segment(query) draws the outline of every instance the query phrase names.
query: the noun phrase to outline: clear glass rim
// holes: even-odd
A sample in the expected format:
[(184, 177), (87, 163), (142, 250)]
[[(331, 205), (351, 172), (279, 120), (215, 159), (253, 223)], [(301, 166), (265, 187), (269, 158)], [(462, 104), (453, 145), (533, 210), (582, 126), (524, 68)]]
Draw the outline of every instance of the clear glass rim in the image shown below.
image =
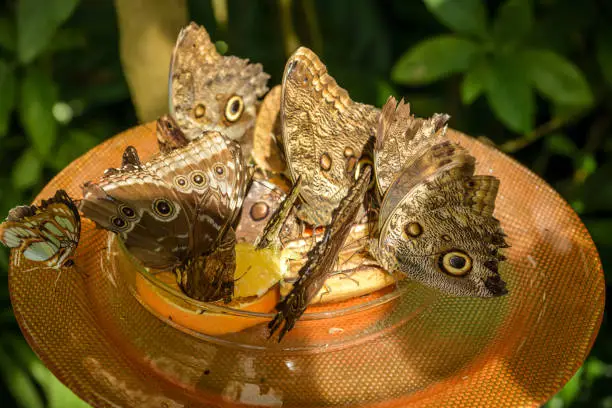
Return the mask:
[[(211, 302), (204, 302), (193, 299), (189, 297), (179, 290), (172, 288), (155, 277), (155, 274), (150, 272), (129, 252), (120, 238), (114, 235), (113, 239), (118, 245), (121, 250), (121, 256), (127, 256), (138, 274), (145, 278), (148, 282), (158, 289), (172, 297), (177, 298), (195, 308), (204, 310), (215, 313), (249, 318), (272, 319), (276, 316), (276, 312), (262, 312), (250, 311), (221, 305)], [(394, 290), (379, 297), (365, 301), (365, 302), (329, 310), (310, 312), (305, 312), (299, 320), (317, 320), (328, 319), (366, 311), (392, 301), (398, 298), (408, 291), (412, 285), (406, 284), (407, 280), (399, 280), (395, 285)], [(339, 304), (344, 303), (341, 300)]]

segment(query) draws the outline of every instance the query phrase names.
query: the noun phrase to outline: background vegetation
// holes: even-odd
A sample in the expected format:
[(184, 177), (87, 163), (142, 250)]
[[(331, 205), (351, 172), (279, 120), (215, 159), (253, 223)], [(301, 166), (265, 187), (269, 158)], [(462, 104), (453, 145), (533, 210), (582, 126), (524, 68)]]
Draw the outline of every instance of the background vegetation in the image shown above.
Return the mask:
[[(495, 0), (486, 2), (478, 0), (335, 0), (203, 1), (187, 1), (190, 18), (207, 27), (213, 38), (228, 43), (230, 53), (263, 63), (274, 85), (279, 82), (286, 56), (300, 43), (313, 48), (355, 100), (381, 105), (390, 93), (408, 98), (418, 116), (450, 112), (453, 127), (475, 136), (484, 136), (543, 177), (566, 198), (582, 217), (593, 236), (608, 272), (612, 267), (612, 27), (612, 3), (605, 0)], [(111, 1), (47, 0), (10, 0), (0, 4), (0, 214), (6, 214), (13, 205), (29, 202), (41, 187), (70, 161), (103, 140), (138, 123), (120, 59), (116, 9)], [(23, 340), (11, 310), (7, 284), (7, 251), (0, 255), (0, 395), (9, 399), (6, 405), (31, 408), (87, 406), (70, 393), (42, 365)], [(587, 362), (561, 392), (548, 403), (550, 407), (612, 407), (612, 353), (612, 330), (606, 317), (598, 339)], [(147, 7), (155, 9), (157, 2), (147, 2)]]

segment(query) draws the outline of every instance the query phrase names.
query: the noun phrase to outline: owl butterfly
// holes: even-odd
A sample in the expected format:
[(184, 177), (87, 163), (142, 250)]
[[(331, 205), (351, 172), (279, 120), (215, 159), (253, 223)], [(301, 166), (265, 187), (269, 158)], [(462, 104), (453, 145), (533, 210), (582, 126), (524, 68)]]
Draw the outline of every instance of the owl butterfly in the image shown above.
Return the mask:
[(374, 153), (376, 174), (380, 193), (383, 197), (379, 213), (377, 237), (371, 241), (370, 249), (379, 262), (389, 271), (399, 270), (410, 278), (455, 296), (491, 297), (507, 294), (506, 285), (499, 275), (499, 262), (506, 258), (498, 250), (508, 246), (498, 220), (493, 215), (499, 180), (492, 176), (474, 175), (475, 160), (465, 149), (445, 138), (447, 115), (436, 115), (426, 120), (415, 118), (411, 115), (409, 105), (390, 97), (381, 113)]
[(180, 31), (171, 60), (169, 86), (169, 99), (170, 111), (189, 140), (199, 137), (203, 130), (212, 130), (219, 131), (231, 139), (239, 141), (243, 147), (243, 153), (248, 156), (252, 140), (252, 129), (257, 113), (258, 98), (262, 97), (268, 89), (266, 83), (270, 76), (264, 72), (260, 64), (249, 64), (248, 60), (232, 56), (223, 56), (218, 53), (205, 28), (192, 23)]
[(371, 152), (371, 147), (368, 143), (375, 134), (379, 111), (372, 106), (353, 102), (346, 91), (338, 85), (317, 56), (309, 49), (301, 47), (291, 56), (286, 65), (282, 85), (280, 110), (284, 151), (289, 172), (294, 182), (300, 174), (302, 181), (300, 196), (302, 202), (298, 214), (300, 218), (312, 225), (320, 226), (330, 224), (332, 212), (347, 194), (350, 187), (354, 182), (354, 173), (359, 161)]
[(107, 170), (100, 180), (83, 185), (83, 199), (80, 204), (81, 212), (101, 227), (119, 234), (129, 252), (147, 267), (158, 269), (172, 269), (176, 274), (178, 284), (187, 295), (197, 300), (210, 301), (221, 299), (229, 303), (233, 290), (233, 275), (235, 264), (235, 234), (233, 225), (245, 194), (246, 174), (239, 145), (216, 131), (206, 131), (185, 145), (186, 138), (171, 117), (163, 117), (158, 122), (158, 136), (162, 152), (147, 162), (141, 162), (135, 149), (129, 146), (125, 151), (121, 168)]
[(0, 241), (9, 248), (19, 250), (27, 260), (44, 263), (47, 267), (55, 269), (72, 266), (74, 262), (70, 257), (78, 245), (81, 227), (80, 217), (76, 205), (64, 190), (58, 190), (52, 198), (42, 201), (41, 205), (19, 206), (10, 210), (6, 221), (0, 224)]

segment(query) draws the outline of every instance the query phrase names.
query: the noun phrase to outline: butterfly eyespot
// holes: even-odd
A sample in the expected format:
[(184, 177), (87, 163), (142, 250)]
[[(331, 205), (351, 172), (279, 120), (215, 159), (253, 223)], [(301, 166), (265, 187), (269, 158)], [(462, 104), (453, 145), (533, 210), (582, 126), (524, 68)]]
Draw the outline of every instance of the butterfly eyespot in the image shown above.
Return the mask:
[(225, 112), (225, 118), (230, 122), (236, 122), (241, 116), (244, 110), (244, 103), (242, 97), (237, 95), (233, 95), (228, 101), (226, 105)]
[(201, 103), (197, 105), (196, 106), (194, 110), (194, 115), (196, 119), (200, 119), (200, 118), (204, 117), (204, 116), (206, 112), (206, 107), (202, 104)]
[(123, 228), (127, 225), (126, 221), (119, 217), (113, 217), (111, 218), (111, 222), (115, 227), (119, 228)]
[(188, 183), (185, 177), (181, 176), (179, 176), (175, 178), (175, 184), (182, 188), (186, 187)]
[(200, 172), (196, 172), (191, 175), (191, 180), (193, 184), (199, 187), (204, 185), (208, 182), (207, 181), (206, 175)]
[(404, 232), (408, 237), (412, 238), (416, 238), (420, 236), (423, 232), (423, 229), (421, 225), (417, 222), (410, 222), (404, 226)]
[(168, 200), (164, 199), (158, 199), (153, 202), (153, 209), (157, 215), (164, 217), (167, 217), (172, 215), (174, 211), (174, 208), (172, 204)]
[(476, 186), (476, 182), (475, 181), (470, 179), (471, 180), (469, 180), (465, 182), (465, 186), (468, 188), (474, 188)]
[(250, 210), (250, 214), (251, 218), (255, 221), (260, 221), (264, 219), (268, 216), (270, 210), (268, 205), (264, 202), (263, 201), (259, 201), (252, 206)]
[(331, 169), (332, 161), (331, 156), (327, 153), (323, 153), (320, 157), (320, 165), (321, 169), (325, 171), (329, 171)]
[(123, 215), (129, 219), (136, 218), (136, 212), (131, 208), (127, 206), (124, 205), (119, 208), (122, 215)]
[(217, 164), (214, 168), (215, 173), (216, 177), (221, 179), (224, 178), (226, 172), (225, 167), (225, 166), (221, 164)]
[(472, 260), (469, 255), (468, 255), (462, 251), (457, 250), (453, 250), (442, 254), (441, 253), (438, 263), (441, 270), (446, 273), (452, 276), (460, 277), (464, 276), (470, 272), (472, 268)]

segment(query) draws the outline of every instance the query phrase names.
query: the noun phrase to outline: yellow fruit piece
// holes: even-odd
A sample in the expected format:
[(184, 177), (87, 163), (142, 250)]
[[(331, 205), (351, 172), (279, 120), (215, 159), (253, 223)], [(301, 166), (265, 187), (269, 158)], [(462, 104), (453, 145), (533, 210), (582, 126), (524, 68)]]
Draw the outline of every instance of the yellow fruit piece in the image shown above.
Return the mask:
[(236, 252), (236, 264), (234, 294), (234, 298), (247, 298), (255, 296), (259, 297), (266, 293), (270, 287), (276, 284), (281, 279), (280, 256), (280, 252), (270, 249), (255, 250), (253, 245), (246, 243), (238, 243), (235, 248)]

